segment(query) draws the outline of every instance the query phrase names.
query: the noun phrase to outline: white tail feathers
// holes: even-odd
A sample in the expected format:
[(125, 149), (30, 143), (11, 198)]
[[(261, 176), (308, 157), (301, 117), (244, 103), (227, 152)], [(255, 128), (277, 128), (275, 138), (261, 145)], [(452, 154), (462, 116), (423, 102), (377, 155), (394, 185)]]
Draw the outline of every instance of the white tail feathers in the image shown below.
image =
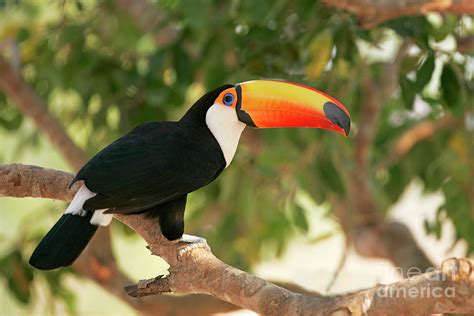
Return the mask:
[(104, 214), (105, 211), (107, 211), (107, 209), (100, 209), (102, 210), (98, 210), (94, 211), (94, 213), (90, 221), (91, 224), (98, 226), (107, 226), (111, 223), (112, 219), (112, 214)]
[[(86, 185), (82, 185), (75, 195), (73, 199), (65, 211), (65, 214), (70, 214), (74, 215), (85, 216), (87, 212), (83, 208), (85, 201), (95, 196), (97, 194), (87, 189)], [(108, 209), (102, 209), (100, 210), (96, 210), (91, 218), (90, 223), (97, 226), (108, 226), (112, 219), (112, 215), (103, 213)]]
[(92, 192), (84, 185), (82, 185), (77, 192), (68, 207), (65, 211), (65, 214), (69, 214), (76, 215), (85, 216), (86, 212), (87, 211), (83, 210), (83, 205), (86, 200), (96, 195), (97, 194)]

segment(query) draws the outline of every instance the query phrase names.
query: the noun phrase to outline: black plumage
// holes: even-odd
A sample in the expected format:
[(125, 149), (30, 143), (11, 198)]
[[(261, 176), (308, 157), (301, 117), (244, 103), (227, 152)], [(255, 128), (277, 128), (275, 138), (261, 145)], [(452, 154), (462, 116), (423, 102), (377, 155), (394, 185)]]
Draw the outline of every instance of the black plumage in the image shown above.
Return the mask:
[(72, 264), (83, 251), (99, 227), (89, 223), (93, 213), (89, 213), (84, 216), (78, 216), (70, 214), (63, 214), (61, 217), (42, 240), (33, 253), (30, 258), (29, 263), (36, 268), (44, 270), (48, 270)]
[[(336, 131), (347, 136), (350, 129), (350, 115), (343, 105), (325, 93), (303, 85), (279, 80), (252, 80), (234, 85), (224, 85), (206, 94), (195, 103), (178, 122), (155, 122), (141, 125), (106, 147), (85, 164), (73, 180), (71, 185), (80, 180), (84, 182), (63, 216), (47, 235), (34, 252), (31, 263), (38, 268), (50, 269), (69, 264), (79, 255), (99, 225), (108, 225), (112, 218), (110, 213), (143, 213), (157, 220), (164, 236), (169, 240), (179, 239), (184, 234), (184, 216), (187, 194), (207, 185), (217, 177), (232, 160), (242, 132), (246, 126), (262, 128), (301, 127), (321, 128)], [(198, 238), (185, 238), (181, 241), (192, 243), (199, 242)], [(81, 217), (86, 212), (87, 217)]]
[(197, 189), (206, 185), (216, 178), (225, 167), (226, 163), (222, 152), (217, 141), (207, 126), (205, 120), (206, 112), (220, 92), (231, 85), (225, 85), (205, 95), (195, 103), (179, 122), (158, 122), (148, 123), (137, 127), (129, 133), (114, 142), (95, 155), (78, 173), (71, 184), (79, 180), (83, 180), (88, 189), (98, 194), (85, 202), (84, 209), (88, 211), (108, 208), (107, 213), (126, 213), (145, 212), (149, 209), (172, 200), (176, 200)]
[(187, 199), (187, 195), (184, 195), (178, 198), (161, 204), (153, 207), (144, 211), (147, 216), (154, 218), (158, 218), (161, 230), (163, 235), (169, 240), (174, 240), (178, 239), (183, 235), (184, 231), (184, 213)]
[(83, 209), (87, 211), (87, 217), (65, 214), (61, 218), (43, 239), (35, 250), (29, 263), (40, 269), (52, 269), (71, 264), (79, 256), (98, 227), (89, 222), (94, 210), (108, 209), (107, 213), (144, 213), (157, 219), (163, 234), (169, 240), (179, 239), (184, 233), (184, 213), (187, 194), (206, 185), (215, 179), (225, 168), (226, 162), (219, 144), (205, 123), (206, 112), (221, 92), (233, 85), (224, 85), (206, 94), (195, 103), (178, 122), (154, 122), (138, 126), (129, 133), (110, 144), (89, 160), (77, 174), (70, 185), (82, 179), (85, 183), (86, 187), (97, 195), (85, 201)]
[(87, 163), (76, 176), (74, 181), (84, 180), (87, 188), (98, 195), (85, 202), (84, 209), (89, 211), (108, 208), (110, 213), (131, 213), (141, 211), (177, 198), (204, 186), (216, 178), (225, 166), (225, 161), (219, 146), (206, 126), (194, 126), (180, 122), (160, 122), (146, 124), (136, 128), (131, 132), (105, 148)]

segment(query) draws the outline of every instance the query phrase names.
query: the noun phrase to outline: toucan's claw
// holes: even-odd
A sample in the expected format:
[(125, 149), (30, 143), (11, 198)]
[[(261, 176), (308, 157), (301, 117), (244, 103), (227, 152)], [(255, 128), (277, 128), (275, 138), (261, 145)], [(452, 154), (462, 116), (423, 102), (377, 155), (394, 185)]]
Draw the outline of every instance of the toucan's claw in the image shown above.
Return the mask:
[(204, 248), (209, 249), (206, 239), (198, 236), (183, 234), (183, 236), (179, 239), (171, 242), (181, 246), (178, 251), (178, 259), (179, 259), (192, 250), (198, 248)]
[(188, 244), (203, 243), (207, 244), (207, 240), (205, 238), (197, 236), (185, 234), (183, 234), (181, 238), (171, 241), (173, 243), (177, 244), (181, 243)]

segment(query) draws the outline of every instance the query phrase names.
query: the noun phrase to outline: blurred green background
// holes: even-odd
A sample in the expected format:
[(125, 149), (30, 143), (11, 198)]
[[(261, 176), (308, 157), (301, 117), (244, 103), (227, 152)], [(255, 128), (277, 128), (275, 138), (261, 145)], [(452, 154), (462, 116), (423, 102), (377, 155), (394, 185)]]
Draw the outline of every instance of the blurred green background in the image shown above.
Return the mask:
[[(249, 270), (261, 261), (283, 254), (293, 237), (302, 236), (315, 245), (338, 231), (345, 233), (349, 247), (358, 237), (360, 232), (384, 225), (388, 210), (414, 180), (419, 181), (426, 192), (438, 192), (445, 197), (434, 218), (425, 221), (425, 232), (440, 237), (444, 220), (453, 222), (455, 229), (454, 243), (463, 239), (469, 256), (474, 250), (474, 65), (472, 45), (466, 49), (459, 44), (461, 39), (474, 36), (473, 16), (430, 13), (425, 16), (403, 16), (368, 28), (362, 27), (355, 16), (313, 0), (281, 1), (221, 1), (165, 0), (161, 1), (27, 0), (0, 0), (0, 55), (47, 105), (47, 111), (63, 125), (72, 141), (89, 157), (134, 126), (149, 121), (178, 119), (199, 96), (218, 85), (260, 78), (280, 78), (313, 86), (334, 96), (343, 103), (352, 115), (353, 127), (348, 139), (318, 129), (246, 130), (233, 163), (213, 184), (191, 195), (186, 214), (186, 232), (205, 237), (218, 257), (232, 265)], [(49, 273), (32, 270), (27, 264), (28, 257), (41, 237), (60, 215), (66, 204), (56, 201), (2, 198), (0, 202), (0, 285), (9, 294), (0, 311), (8, 304), (10, 313), (27, 314), (87, 313), (77, 302), (78, 296), (97, 291), (89, 280), (83, 292), (75, 291), (68, 282), (81, 282), (80, 273), (71, 268)], [(0, 87), (0, 164), (18, 162), (69, 171), (75, 171), (48, 138)], [(134, 279), (150, 277), (167, 265), (149, 256), (141, 239), (117, 221), (111, 228), (118, 264)], [(324, 205), (324, 216), (334, 219), (339, 225), (316, 235), (308, 232), (314, 205)], [(131, 306), (103, 302), (104, 311), (112, 304), (123, 313), (136, 313)], [(385, 257), (373, 251), (370, 256)], [(396, 259), (384, 256), (397, 265)], [(59, 311), (57, 301), (63, 302)]]

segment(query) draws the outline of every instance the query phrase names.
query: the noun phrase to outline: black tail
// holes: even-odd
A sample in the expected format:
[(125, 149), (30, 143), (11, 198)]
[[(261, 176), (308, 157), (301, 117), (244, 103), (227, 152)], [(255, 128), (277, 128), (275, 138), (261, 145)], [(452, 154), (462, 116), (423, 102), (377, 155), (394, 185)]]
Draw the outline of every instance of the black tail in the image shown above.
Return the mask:
[(71, 265), (83, 251), (96, 231), (98, 227), (89, 223), (94, 212), (88, 212), (86, 216), (82, 216), (69, 214), (64, 214), (41, 241), (30, 258), (29, 263), (36, 268), (44, 270), (48, 270)]

